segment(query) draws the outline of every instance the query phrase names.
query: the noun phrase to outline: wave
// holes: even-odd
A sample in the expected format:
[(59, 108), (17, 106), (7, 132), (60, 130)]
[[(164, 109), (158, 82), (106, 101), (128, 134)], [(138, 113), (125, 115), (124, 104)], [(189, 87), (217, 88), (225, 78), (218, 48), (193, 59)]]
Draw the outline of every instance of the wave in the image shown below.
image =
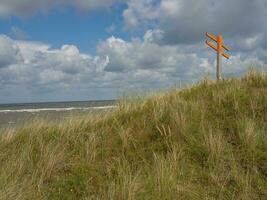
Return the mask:
[(60, 108), (47, 108), (31, 109), (26, 109), (10, 110), (0, 110), (0, 113), (20, 113), (25, 112), (32, 113), (48, 111), (54, 111), (58, 112), (63, 111), (70, 111), (79, 110), (83, 111), (90, 110), (95, 110), (112, 109), (117, 108), (117, 106), (104, 106), (100, 107), (76, 107)]

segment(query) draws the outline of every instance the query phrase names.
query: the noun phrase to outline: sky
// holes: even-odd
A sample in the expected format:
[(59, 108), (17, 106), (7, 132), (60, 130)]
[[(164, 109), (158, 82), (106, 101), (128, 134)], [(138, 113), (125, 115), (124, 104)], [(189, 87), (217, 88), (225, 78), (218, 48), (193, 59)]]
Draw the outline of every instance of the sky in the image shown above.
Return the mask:
[(251, 67), (263, 70), (267, 70), (267, 0), (150, 0), (18, 0), (0, 0), (0, 103), (16, 103), (58, 101), (71, 101), (92, 100), (115, 99), (126, 93), (164, 90), (194, 83), (205, 77), (215, 78), (216, 69), (215, 65), (216, 53), (205, 45), (205, 31), (216, 35), (223, 34), (225, 44), (230, 47), (231, 58), (223, 61), (223, 77), (242, 76)]

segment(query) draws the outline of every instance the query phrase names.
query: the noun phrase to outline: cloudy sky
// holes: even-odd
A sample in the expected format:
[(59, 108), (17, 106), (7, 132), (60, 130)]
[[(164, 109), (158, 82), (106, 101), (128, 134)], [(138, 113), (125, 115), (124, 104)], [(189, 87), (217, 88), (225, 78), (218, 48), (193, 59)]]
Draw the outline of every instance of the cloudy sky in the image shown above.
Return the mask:
[(231, 60), (224, 60), (223, 70), (224, 76), (240, 76), (251, 66), (262, 69), (267, 69), (267, 0), (74, 0), (0, 0), (0, 103), (83, 100), (114, 99), (124, 92), (133, 91), (148, 91), (159, 90), (196, 82), (204, 76), (214, 77), (215, 71), (215, 53), (205, 46), (205, 31), (215, 34), (222, 33), (226, 44), (231, 47)]

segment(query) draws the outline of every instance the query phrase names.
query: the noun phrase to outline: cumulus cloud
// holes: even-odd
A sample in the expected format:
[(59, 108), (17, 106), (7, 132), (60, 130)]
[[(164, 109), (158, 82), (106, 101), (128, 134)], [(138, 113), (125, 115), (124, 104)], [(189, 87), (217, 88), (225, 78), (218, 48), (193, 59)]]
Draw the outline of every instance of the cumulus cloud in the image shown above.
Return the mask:
[(188, 53), (186, 54), (178, 51), (177, 47), (171, 46), (161, 46), (155, 43), (150, 42), (145, 40), (136, 40), (129, 42), (127, 42), (119, 38), (112, 37), (101, 43), (98, 47), (98, 51), (99, 55), (108, 55), (109, 61), (105, 68), (105, 71), (122, 73), (123, 72), (133, 72), (137, 70), (148, 70), (152, 72), (154, 71), (163, 72), (171, 74), (181, 72), (180, 76), (185, 76), (184, 72), (189, 71), (194, 67), (199, 68), (196, 63), (202, 63), (201, 59), (199, 59), (192, 53)]
[(20, 62), (22, 58), (20, 53), (19, 51), (19, 47), (9, 38), (3, 35), (0, 35), (0, 68), (3, 68), (8, 66), (9, 65)]
[[(215, 74), (215, 56), (205, 49), (204, 45), (199, 45), (200, 47), (184, 45), (160, 45), (149, 40), (147, 35), (145, 35), (143, 40), (134, 40), (130, 42), (125, 41), (119, 38), (112, 37), (99, 44), (98, 49), (98, 56), (108, 56), (108, 62), (104, 70), (108, 72), (119, 73), (126, 74), (124, 73), (133, 74), (142, 72), (144, 77), (143, 81), (148, 80), (154, 77), (163, 84), (169, 83), (174, 85), (176, 80), (181, 80), (185, 83), (189, 83), (197, 80), (201, 77), (208, 74)], [(244, 58), (239, 54), (233, 56), (226, 68), (225, 74), (241, 74), (245, 72), (250, 63), (256, 64), (257, 63), (262, 63), (255, 55), (247, 56)], [(192, 49), (196, 50), (193, 53)]]
[(64, 85), (68, 85), (73, 81), (77, 81), (85, 74), (91, 77), (96, 73), (97, 65), (99, 65), (97, 59), (89, 55), (83, 54), (79, 52), (78, 48), (72, 45), (64, 45), (59, 49), (52, 49), (49, 45), (37, 42), (18, 41), (12, 40), (5, 36), (0, 36), (0, 45), (3, 49), (0, 50), (0, 63), (3, 69), (0, 75), (2, 82), (5, 80), (10, 83), (9, 77), (16, 81), (16, 83), (29, 83), (33, 85), (49, 85), (55, 83), (64, 83)]
[[(165, 59), (169, 56), (177, 68), (181, 70), (178, 74), (182, 77), (186, 77), (187, 80), (195, 76), (193, 74), (204, 75), (200, 72), (212, 73), (216, 72), (214, 68), (215, 64), (214, 53), (204, 48), (205, 32), (210, 32), (216, 34), (223, 33), (227, 43), (231, 48), (232, 58), (226, 62), (224, 70), (225, 74), (242, 74), (250, 63), (266, 68), (267, 58), (266, 54), (267, 46), (267, 11), (267, 2), (264, 0), (257, 0), (253, 1), (247, 0), (223, 0), (219, 1), (215, 0), (155, 0), (137, 1), (133, 0), (128, 3), (128, 7), (124, 12), (124, 16), (125, 26), (138, 31), (142, 28), (144, 33), (144, 43), (148, 43), (145, 48), (144, 54), (148, 52), (158, 58), (151, 57), (154, 62), (159, 63), (162, 54)], [(132, 45), (129, 49), (134, 49), (133, 54), (126, 51), (128, 60), (132, 57), (139, 58), (143, 56), (136, 56), (136, 45)], [(115, 59), (113, 65), (118, 66), (118, 59)], [(139, 49), (144, 49), (143, 43)], [(170, 46), (174, 47), (170, 52)], [(169, 63), (164, 60), (162, 63)], [(114, 68), (111, 64), (110, 69)], [(119, 62), (128, 62), (124, 60)], [(163, 54), (161, 51), (167, 52)], [(170, 64), (165, 65), (170, 67)]]
[(235, 42), (233, 42), (233, 44), (235, 49), (239, 49), (241, 51), (248, 51), (258, 49), (256, 48), (261, 47), (266, 39), (264, 35), (264, 32), (260, 32), (260, 33), (255, 34), (251, 36), (243, 38), (234, 38)]
[(125, 23), (125, 28), (128, 30), (136, 29), (137, 28), (141, 25), (144, 25), (145, 22), (148, 21), (155, 20), (159, 15), (158, 1), (152, 0), (130, 0), (128, 3), (128, 7), (125, 11), (124, 9), (123, 15)]
[(37, 12), (42, 11), (40, 12), (45, 12), (49, 11), (49, 9), (60, 6), (71, 6), (84, 11), (92, 10), (102, 8), (106, 8), (113, 5), (114, 3), (118, 3), (126, 1), (124, 0), (78, 0), (74, 1), (70, 0), (33, 0), (1, 0), (0, 3), (0, 17), (4, 17), (15, 16), (24, 17), (35, 14)]
[(128, 4), (128, 9), (124, 11), (124, 16), (126, 27), (136, 28), (142, 26), (142, 24), (152, 23), (157, 21), (154, 28), (160, 30), (162, 37), (156, 39), (160, 42), (167, 44), (195, 43), (203, 39), (203, 35), (206, 31), (216, 33), (222, 32), (226, 37), (231, 38), (235, 37), (235, 40), (247, 40), (262, 32), (266, 31), (267, 5), (266, 0), (234, 0), (223, 0), (219, 1), (215, 0), (160, 0), (149, 0), (137, 1), (133, 0)]
[(263, 0), (257, 0), (253, 1), (247, 0), (224, 0), (220, 1), (210, 0), (201, 0), (197, 1), (189, 0), (161, 0), (160, 11), (163, 15), (160, 15), (160, 26), (165, 32), (165, 41), (168, 43), (186, 43), (198, 41), (202, 39), (203, 33), (207, 31), (217, 33), (222, 32), (225, 36), (230, 37), (238, 36), (241, 37), (250, 37), (256, 33), (261, 32), (266, 24), (266, 20), (267, 15), (266, 10), (266, 2)]

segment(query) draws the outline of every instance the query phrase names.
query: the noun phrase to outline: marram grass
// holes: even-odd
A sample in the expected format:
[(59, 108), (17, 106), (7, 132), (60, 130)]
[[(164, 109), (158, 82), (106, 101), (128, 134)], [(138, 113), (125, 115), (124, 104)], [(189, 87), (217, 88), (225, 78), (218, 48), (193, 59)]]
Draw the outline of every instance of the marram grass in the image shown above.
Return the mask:
[(132, 200), (137, 199), (159, 200), (178, 199), (229, 199), (240, 200), (267, 199), (267, 78), (266, 73), (249, 72), (243, 79), (229, 79), (217, 83), (206, 80), (190, 88), (179, 91), (175, 89), (168, 92), (134, 100), (121, 100), (118, 104), (118, 109), (108, 113), (73, 119), (57, 124), (48, 123), (43, 121), (37, 121), (16, 130), (7, 130), (0, 135), (0, 199), (20, 200), (59, 199), (57, 200), (94, 199)]

